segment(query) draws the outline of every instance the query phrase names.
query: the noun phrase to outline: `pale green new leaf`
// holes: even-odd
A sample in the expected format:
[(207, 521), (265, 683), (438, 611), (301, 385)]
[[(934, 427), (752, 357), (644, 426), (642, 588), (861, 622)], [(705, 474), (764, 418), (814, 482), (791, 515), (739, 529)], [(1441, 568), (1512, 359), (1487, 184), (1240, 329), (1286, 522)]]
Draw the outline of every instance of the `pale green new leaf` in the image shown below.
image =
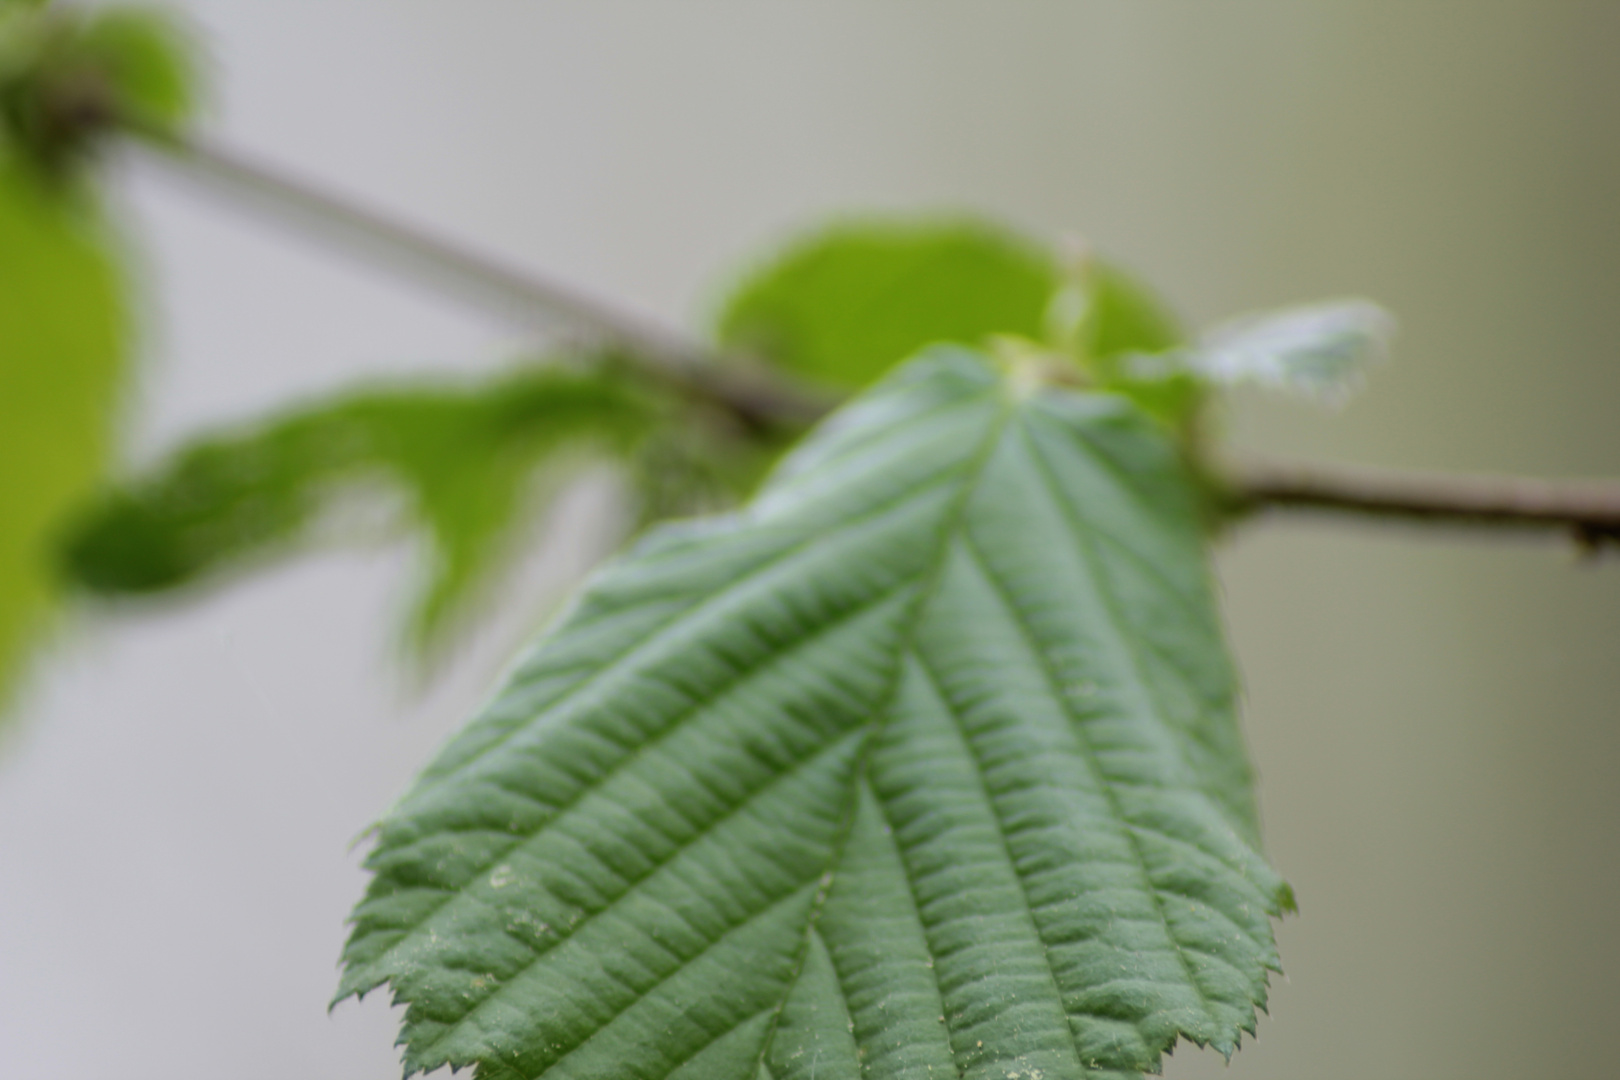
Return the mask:
[(1387, 311), (1368, 301), (1350, 300), (1302, 306), (1235, 320), (1212, 329), (1196, 346), (1178, 358), (1188, 371), (1217, 385), (1253, 384), (1293, 392), (1330, 403), (1340, 402), (1356, 389), (1369, 366), (1386, 358), (1395, 324)]
[(340, 998), (388, 983), (406, 1011), (406, 1068), (477, 1065), (480, 1078), (691, 1080), (1071, 1080), (1152, 1072), (1178, 1036), (1231, 1051), (1252, 1024), (1277, 961), (1269, 919), (1292, 905), (1288, 889), (1264, 861), (1193, 499), (1167, 435), (1120, 396), (1054, 391), (1016, 392), (972, 352), (941, 348), (908, 365), (822, 426), (741, 514), (662, 530), (597, 574), (570, 614), (521, 662), (492, 704), (452, 743), (379, 827), (368, 895), (355, 912)]

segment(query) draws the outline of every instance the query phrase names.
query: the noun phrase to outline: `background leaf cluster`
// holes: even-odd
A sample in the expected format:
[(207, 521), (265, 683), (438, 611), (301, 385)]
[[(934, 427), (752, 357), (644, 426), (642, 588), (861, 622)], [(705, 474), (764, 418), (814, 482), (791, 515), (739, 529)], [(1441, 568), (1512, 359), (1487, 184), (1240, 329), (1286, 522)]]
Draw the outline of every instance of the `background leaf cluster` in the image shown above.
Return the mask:
[[(525, 498), (539, 474), (562, 477), (587, 460), (618, 460), (634, 484), (645, 521), (717, 508), (744, 496), (784, 442), (776, 430), (747, 431), (649, 380), (634, 388), (621, 359), (608, 352), (520, 367), (478, 387), (401, 386), (319, 403), (256, 426), (211, 435), (110, 493), (78, 521), (66, 543), (62, 566), (77, 586), (100, 596), (145, 595), (221, 577), (311, 545), (364, 534), (317, 526), (367, 485), (393, 491), (430, 539), (431, 563), (409, 636), (418, 646), (430, 644), (500, 564), (507, 538), (545, 501)], [(1254, 379), (1322, 391), (1353, 376), (1367, 349), (1366, 328), (1382, 316), (1367, 305), (1333, 308), (1248, 322), (1191, 346), (1166, 305), (1125, 271), (1093, 258), (1069, 267), (1040, 244), (988, 222), (953, 219), (850, 220), (806, 235), (757, 267), (735, 289), (716, 320), (716, 362), (760, 365), (812, 385), (845, 392), (871, 385), (903, 359), (936, 342), (983, 345), (1069, 381), (1126, 396), (1190, 446), (1209, 385)]]

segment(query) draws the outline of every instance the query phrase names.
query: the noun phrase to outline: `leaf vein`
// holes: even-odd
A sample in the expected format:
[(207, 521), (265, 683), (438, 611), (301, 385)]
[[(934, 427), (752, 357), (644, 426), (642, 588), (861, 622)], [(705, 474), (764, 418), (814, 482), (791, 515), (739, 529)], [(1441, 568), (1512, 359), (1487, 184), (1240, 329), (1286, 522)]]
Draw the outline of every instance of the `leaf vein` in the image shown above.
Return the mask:
[[(1006, 822), (996, 798), (991, 791), (984, 762), (958, 711), (921, 651), (914, 652), (920, 670), (929, 683), (957, 733), (973, 769), (985, 805), (994, 824), (1003, 855), (1018, 886), (1020, 898), (1045, 967), (1059, 1012), (1067, 1020), (1069, 1015), (1060, 981), (1052, 963), (1051, 949), (1030, 898), (1027, 883), (1013, 852)], [(1071, 1031), (1066, 1043), (1074, 1055), (1075, 1062), (1082, 1074), (1086, 1071)]]
[[(591, 783), (584, 784), (573, 796), (558, 806), (556, 814), (530, 832), (517, 838), (482, 863), (468, 878), (469, 882), (476, 880), (516, 850), (538, 838), (565, 813), (576, 806), (610, 779), (640, 759), (647, 751), (677, 729), (688, 718), (711, 702), (699, 700), (666, 722), (660, 735), (642, 744)], [(712, 695), (716, 697), (737, 686), (766, 668), (836, 629), (887, 602), (907, 587), (903, 585), (870, 598), (782, 650), (763, 658), (755, 667), (739, 671)], [(429, 922), (446, 906), (466, 892), (448, 892), (443, 900), (421, 916), (421, 921), (403, 941), (426, 931)]]
[[(684, 624), (725, 603), (764, 576), (785, 566), (793, 559), (836, 536), (853, 531), (911, 502), (923, 498), (936, 486), (942, 486), (946, 478), (915, 486), (893, 499), (886, 499), (828, 528), (811, 532), (730, 581), (724, 588), (681, 606), (666, 620), (652, 627), (635, 646), (605, 666), (594, 669), (544, 707), (548, 714), (566, 707), (593, 687), (634, 666), (635, 661), (665, 644), (666, 637), (675, 634)], [(460, 776), (531, 726), (518, 723), (452, 770), (436, 777), (423, 791), (430, 790)], [(520, 669), (516, 686), (520, 686), (525, 673)], [(412, 793), (411, 799), (423, 792)]]
[[(823, 871), (823, 884), (810, 913), (795, 970), (780, 1003), (759, 1056), (756, 1071), (766, 1068), (766, 1061), (780, 1025), (782, 1015), (806, 963), (813, 934), (831, 889), (831, 882), (851, 836), (858, 813), (860, 791), (871, 790), (867, 782), (869, 763), (879, 737), (886, 728), (891, 710), (902, 686), (906, 655), (911, 652), (929, 598), (943, 570), (951, 538), (957, 531), (986, 462), (1004, 433), (1009, 415), (1004, 404), (989, 427), (971, 458), (958, 467), (961, 475), (954, 479), (961, 485), (935, 533), (935, 549), (917, 588), (893, 658), (893, 670), (888, 687), (873, 710), (844, 813), (846, 818), (842, 833)], [(961, 1064), (952, 1045), (951, 1053), (960, 1070)], [(918, 901), (912, 888), (913, 906)], [(882, 805), (873, 790), (873, 800)], [(910, 889), (909, 870), (905, 870)], [(846, 997), (844, 1003), (847, 1012), (849, 1003)], [(899, 860), (904, 871), (904, 858)]]
[(1151, 899), (1168, 939), (1174, 946), (1187, 982), (1197, 993), (1210, 1020), (1220, 1026), (1204, 988), (1198, 981), (1164, 908), (1139, 841), (1130, 827), (1131, 822), (1112, 787), (1083, 721), (1074, 711), (1061, 689), (1062, 685), (1047, 656), (1004, 584), (992, 571), (970, 537), (964, 536), (964, 547), (974, 559), (985, 579), (996, 592), (1033, 654), (1038, 658), (1052, 698), (1071, 719), (1070, 728), (1076, 735), (1076, 744), (1088, 762), (1098, 785), (1134, 854), (1145, 892)]
[(622, 983), (630, 993), (630, 999), (601, 1022), (588, 1034), (576, 1040), (530, 1080), (536, 1080), (581, 1049), (618, 1019), (687, 968), (690, 964), (706, 955), (730, 937), (743, 930), (800, 895), (807, 886), (806, 882), (779, 896), (760, 909), (750, 913), (741, 921), (730, 926), (719, 936), (710, 941), (698, 952), (645, 990), (638, 993), (632, 986)]
[[(453, 1023), (464, 1023), (508, 988), (552, 951), (600, 918), (608, 915), (620, 905), (635, 896), (638, 888), (661, 870), (677, 861), (681, 856), (766, 795), (779, 784), (812, 767), (855, 735), (863, 734), (859, 728), (839, 735), (749, 793), (706, 827), (654, 862), (639, 877), (625, 878), (623, 888), (605, 904), (562, 932), (542, 950), (503, 927), (507, 934), (528, 948), (534, 954), (531, 959), (509, 975), (501, 986), (476, 1003)], [(487, 907), (495, 907), (488, 899), (473, 891), (463, 893), (468, 899)], [(537, 833), (529, 842), (539, 839), (543, 833)]]

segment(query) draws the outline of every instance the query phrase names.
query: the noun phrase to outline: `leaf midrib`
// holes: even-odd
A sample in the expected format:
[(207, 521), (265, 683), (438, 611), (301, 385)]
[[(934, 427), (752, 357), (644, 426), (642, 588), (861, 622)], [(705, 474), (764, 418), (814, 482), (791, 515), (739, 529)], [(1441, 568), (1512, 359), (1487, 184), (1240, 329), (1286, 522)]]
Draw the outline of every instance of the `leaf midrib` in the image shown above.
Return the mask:
[[(1088, 1073), (1072, 1034), (1072, 1022), (1047, 942), (1028, 894), (1028, 886), (1009, 845), (1005, 826), (983, 774), (983, 765), (926, 658), (915, 647), (916, 634), (929, 601), (935, 593), (953, 542), (958, 541), (994, 591), (1031, 653), (1036, 657), (1053, 700), (1059, 702), (1081, 752), (1130, 850), (1141, 884), (1181, 968), (1187, 986), (1194, 991), (1213, 1033), (1224, 1027), (1164, 907), (1132, 820), (1126, 813), (1073, 706), (1063, 694), (1050, 662), (1003, 582), (986, 562), (963, 523), (986, 464), (1007, 432), (1014, 409), (1008, 404), (1001, 410), (975, 455), (962, 469), (961, 487), (938, 533), (938, 543), (918, 587), (895, 650), (894, 675), (867, 731), (844, 812), (839, 840), (824, 869), (793, 973), (779, 1000), (753, 1074), (765, 1068), (783, 1014), (803, 972), (812, 939), (851, 834), (862, 790), (870, 788), (866, 771), (874, 745), (887, 724), (909, 655), (935, 686), (966, 749), (1005, 858), (1010, 867), (1034, 938), (1041, 944), (1041, 955), (1056, 1003), (1070, 1036), (1065, 1041), (1080, 1075)], [(1141, 696), (1159, 723), (1164, 707), (1141, 668), (1141, 660), (1120, 628), (1125, 625), (1113, 594), (1102, 579), (1086, 523), (1075, 520), (1072, 508), (1054, 486), (1050, 461), (1019, 424), (1028, 453), (1036, 465), (1045, 494), (1081, 542), (1086, 569), (1110, 617), (1110, 628), (1124, 641), (1126, 657)], [(914, 881), (903, 857), (900, 863), (914, 910), (922, 917)], [(953, 1060), (962, 1067), (947, 1018), (947, 1042)], [(937, 968), (930, 968), (943, 1005), (944, 995)], [(887, 805), (873, 790), (876, 804), (887, 822)], [(849, 1004), (835, 973), (835, 983), (847, 1011)]]
[[(866, 725), (854, 767), (849, 794), (842, 810), (833, 852), (824, 864), (818, 877), (808, 879), (818, 885), (789, 979), (773, 1010), (772, 1018), (756, 1062), (756, 1074), (768, 1057), (784, 1011), (803, 972), (811, 942), (830, 891), (832, 875), (841, 862), (855, 822), (860, 790), (867, 786), (866, 769), (878, 737), (884, 729), (903, 676), (905, 656), (914, 653), (914, 640), (927, 600), (935, 591), (952, 539), (959, 534), (963, 515), (975, 491), (985, 464), (1001, 440), (1013, 410), (1011, 402), (1004, 401), (972, 457), (952, 469), (942, 471), (938, 480), (921, 489), (912, 489), (904, 499), (889, 500), (839, 524), (838, 533), (845, 532), (917, 498), (938, 484), (959, 483), (961, 488), (953, 497), (934, 533), (936, 540), (935, 549), (921, 574), (874, 601), (870, 600), (845, 613), (839, 619), (820, 627), (816, 633), (793, 643), (796, 648), (845, 623), (849, 618), (870, 610), (878, 604), (908, 588), (914, 590), (908, 614), (901, 620), (890, 682), (872, 712), (873, 720)], [(435, 1064), (444, 1059), (435, 1050), (449, 1040), (473, 1016), (513, 985), (522, 972), (560, 946), (560, 941), (543, 952), (539, 952), (517, 973), (503, 981), (503, 985), (475, 1005), (430, 1041), (413, 1049), (412, 1058), (419, 1062)], [(731, 584), (721, 593), (706, 599), (701, 606), (708, 608), (737, 592), (744, 584), (786, 561), (813, 543), (826, 541), (828, 533), (811, 535), (751, 570), (747, 576)], [(492, 866), (541, 834), (569, 807), (600, 787), (601, 778), (583, 788), (576, 799), (558, 808), (556, 813), (529, 836), (517, 841), (487, 863), (470, 881), (476, 881)], [(498, 745), (502, 745), (522, 728), (517, 728), (500, 742), (483, 749), (478, 756), (440, 781), (463, 775)], [(605, 1023), (546, 1067), (548, 1071), (588, 1042), (607, 1027)], [(632, 657), (644, 655), (654, 642), (644, 642), (641, 647), (627, 654), (602, 673), (622, 668)], [(742, 925), (751, 922), (802, 890), (801, 886), (749, 916)], [(587, 922), (608, 910), (634, 891), (638, 881), (631, 883), (624, 893), (599, 912), (592, 913)], [(550, 708), (576, 699), (588, 688), (583, 686), (574, 688)], [(830, 748), (860, 729), (855, 729), (819, 748), (814, 756), (818, 759)], [(440, 904), (413, 929), (412, 934), (423, 931), (433, 916), (444, 904)], [(693, 837), (693, 844), (710, 834), (717, 822), (711, 822)], [(478, 897), (465, 887), (446, 897), (445, 904), (459, 896)], [(774, 778), (772, 783), (804, 766), (803, 761)], [(681, 719), (677, 717), (665, 726), (667, 731), (679, 730)], [(738, 805), (746, 805), (759, 792), (754, 792)], [(667, 632), (672, 624), (667, 623), (660, 627), (660, 632)], [(599, 675), (588, 681), (593, 685), (602, 681)], [(570, 938), (579, 931), (577, 926), (570, 929)], [(737, 811), (735, 806), (722, 819)], [(685, 970), (689, 960), (676, 970)]]
[[(919, 578), (911, 610), (904, 619), (896, 645), (889, 685), (875, 706), (855, 768), (843, 811), (839, 836), (821, 874), (818, 893), (812, 905), (792, 973), (782, 993), (756, 1061), (753, 1076), (768, 1068), (767, 1063), (783, 1014), (807, 963), (810, 945), (831, 890), (833, 878), (841, 864), (858, 815), (861, 791), (868, 787), (868, 765), (879, 737), (885, 729), (904, 678), (906, 656), (915, 653), (915, 638), (928, 602), (936, 591), (953, 540), (961, 530), (963, 519), (988, 461), (1000, 443), (1017, 406), (1003, 393), (998, 409), (974, 455), (961, 466), (960, 488), (936, 532), (936, 544), (929, 563)], [(840, 998), (848, 1012), (849, 1003), (835, 974)], [(908, 872), (904, 872), (909, 889), (915, 889)], [(959, 1062), (951, 1039), (951, 1059)], [(884, 802), (873, 793), (880, 809)], [(937, 989), (939, 974), (934, 974)]]

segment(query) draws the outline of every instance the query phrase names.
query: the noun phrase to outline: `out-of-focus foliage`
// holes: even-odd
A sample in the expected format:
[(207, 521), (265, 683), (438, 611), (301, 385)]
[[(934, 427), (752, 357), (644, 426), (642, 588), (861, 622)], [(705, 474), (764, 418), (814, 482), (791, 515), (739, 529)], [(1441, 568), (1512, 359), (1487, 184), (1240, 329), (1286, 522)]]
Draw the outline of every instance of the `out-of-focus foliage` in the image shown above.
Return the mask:
[(734, 425), (707, 422), (698, 413), (676, 411), (669, 414), (669, 420), (650, 431), (635, 453), (623, 461), (637, 504), (639, 524), (645, 526), (668, 518), (693, 516), (730, 509), (755, 490), (793, 440), (791, 431), (738, 431)]
[[(1090, 295), (1089, 316), (1084, 320), (1081, 353), (1097, 362), (1112, 361), (1125, 353), (1158, 351), (1176, 347), (1184, 338), (1182, 327), (1160, 297), (1129, 274), (1103, 261), (1093, 261), (1082, 274)], [(1113, 373), (1110, 367), (1099, 372), (1106, 378)]]
[(183, 38), (169, 19), (152, 12), (116, 8), (87, 13), (16, 1), (0, 5), (0, 700), (16, 676), (31, 638), (46, 625), (54, 596), (52, 544), (64, 513), (86, 496), (107, 466), (131, 340), (119, 249), (97, 206), (94, 187), (76, 166), (114, 117), (128, 117), (152, 124), (177, 124), (191, 108), (190, 69)]
[(1123, 393), (1170, 426), (1182, 426), (1203, 400), (1202, 383), (1193, 372), (1177, 369), (1138, 374), (1125, 357), (1171, 351), (1185, 342), (1179, 323), (1161, 300), (1122, 269), (1088, 256), (1066, 271), (1061, 259), (1030, 239), (991, 223), (958, 219), (942, 222), (868, 222), (838, 225), (810, 234), (758, 268), (725, 305), (719, 324), (719, 342), (804, 377), (844, 389), (863, 386), (924, 345), (937, 341), (977, 345), (995, 337), (1019, 351), (1047, 352), (1065, 359), (1088, 384)]
[(839, 390), (863, 387), (926, 344), (939, 341), (978, 344), (993, 334), (1042, 337), (1047, 305), (1060, 280), (1056, 264), (1042, 248), (1013, 233), (983, 223), (966, 221), (904, 223), (871, 221), (836, 226), (811, 234), (759, 268), (724, 305), (717, 332), (723, 347), (752, 354), (805, 378)]
[(1094, 385), (1129, 397), (1150, 415), (1173, 428), (1186, 428), (1204, 400), (1204, 386), (1193, 374), (1177, 371), (1141, 378), (1134, 371), (1129, 358), (1142, 355), (1158, 355), (1181, 345), (1185, 337), (1177, 319), (1157, 295), (1124, 271), (1099, 259), (1088, 259), (1073, 269), (1048, 310), (1048, 339), (1062, 353), (1074, 359)]
[(190, 114), (195, 104), (194, 63), (186, 34), (173, 19), (158, 11), (123, 6), (88, 12), (70, 8), (16, 4), (0, 9), (0, 125), (17, 157), (60, 181), (108, 129), (127, 122), (160, 129), (176, 126)]
[[(558, 462), (561, 451), (585, 448), (620, 460), (639, 493), (644, 522), (724, 508), (749, 491), (781, 447), (782, 433), (744, 432), (694, 401), (679, 404), (651, 383), (636, 388), (629, 368), (604, 355), (570, 368), (527, 369), (478, 389), (431, 387), (362, 392), (193, 444), (150, 475), (106, 496), (69, 539), (61, 560), (72, 580), (98, 595), (153, 594), (251, 566), (310, 541), (314, 526), (378, 481), (402, 494), (407, 512), (432, 538), (433, 566), (408, 634), (416, 646), (430, 645), (500, 552), (537, 470)], [(722, 341), (735, 348), (751, 342), (762, 360), (795, 373), (853, 386), (875, 379), (909, 351), (931, 342), (993, 339), (1004, 356), (1067, 369), (1066, 382), (1122, 394), (1178, 435), (1188, 434), (1213, 376), (1258, 375), (1265, 364), (1312, 372), (1343, 352), (1348, 316), (1285, 320), (1188, 348), (1175, 318), (1151, 292), (1114, 266), (1088, 257), (1066, 271), (1032, 242), (989, 223), (841, 225), (802, 241), (741, 288), (722, 321)]]
[(431, 540), (431, 565), (409, 629), (414, 645), (427, 646), (501, 553), (501, 542), (519, 516), (538, 469), (595, 455), (629, 456), (662, 424), (666, 408), (611, 366), (582, 370), (548, 367), (519, 370), (478, 388), (422, 387), (364, 391), (287, 414), (254, 427), (205, 438), (181, 450), (152, 474), (106, 494), (66, 541), (62, 557), (71, 580), (102, 596), (154, 593), (219, 576), (294, 550), (336, 511), (363, 509), (368, 492), (379, 487), (397, 496), (405, 520), (420, 525)]
[(63, 513), (87, 495), (107, 464), (118, 397), (124, 382), (128, 332), (122, 281), (104, 228), (87, 202), (45, 188), (13, 159), (0, 158), (0, 696), (16, 673), (31, 637), (44, 626), (54, 596), (50, 546)]
[(1116, 377), (1117, 358), (1126, 354), (1163, 351), (1179, 345), (1184, 337), (1178, 322), (1160, 298), (1126, 272), (1108, 263), (1087, 256), (1068, 272), (1047, 306), (1045, 331), (1047, 343), (1070, 355), (1083, 358), (1095, 377), (1103, 382)]

